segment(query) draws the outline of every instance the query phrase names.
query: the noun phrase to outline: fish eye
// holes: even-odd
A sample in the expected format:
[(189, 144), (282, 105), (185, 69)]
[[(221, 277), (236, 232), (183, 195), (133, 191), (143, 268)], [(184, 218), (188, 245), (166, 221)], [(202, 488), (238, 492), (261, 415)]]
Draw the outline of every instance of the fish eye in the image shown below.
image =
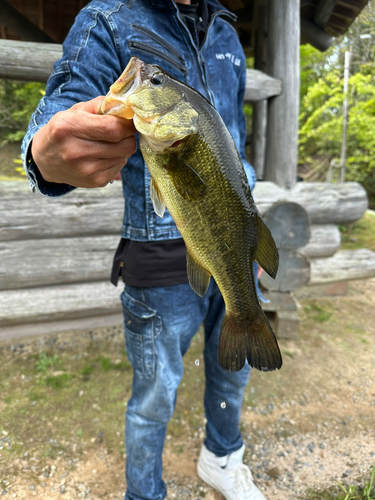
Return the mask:
[(154, 85), (158, 85), (162, 84), (163, 81), (162, 74), (155, 74), (151, 79), (151, 83)]

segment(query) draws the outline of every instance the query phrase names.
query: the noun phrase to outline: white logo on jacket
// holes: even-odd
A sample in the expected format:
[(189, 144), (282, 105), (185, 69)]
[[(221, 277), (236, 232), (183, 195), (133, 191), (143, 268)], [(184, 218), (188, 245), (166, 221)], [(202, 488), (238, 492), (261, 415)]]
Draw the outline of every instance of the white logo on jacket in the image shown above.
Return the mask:
[(234, 57), (236, 56), (228, 52), (224, 54), (222, 53), (216, 53), (216, 59), (220, 60), (229, 59), (234, 65), (239, 66), (240, 66), (241, 62), (240, 58)]

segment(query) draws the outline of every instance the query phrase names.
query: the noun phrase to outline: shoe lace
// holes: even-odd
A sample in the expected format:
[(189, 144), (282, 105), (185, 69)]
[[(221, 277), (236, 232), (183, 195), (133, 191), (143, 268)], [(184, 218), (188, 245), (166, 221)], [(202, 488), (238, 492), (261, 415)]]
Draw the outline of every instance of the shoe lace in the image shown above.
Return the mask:
[(253, 480), (252, 475), (248, 467), (242, 463), (236, 466), (236, 468), (231, 470), (227, 470), (227, 473), (234, 485), (234, 490), (236, 494), (241, 495), (237, 500), (241, 500), (247, 498), (243, 494), (249, 492), (253, 486)]

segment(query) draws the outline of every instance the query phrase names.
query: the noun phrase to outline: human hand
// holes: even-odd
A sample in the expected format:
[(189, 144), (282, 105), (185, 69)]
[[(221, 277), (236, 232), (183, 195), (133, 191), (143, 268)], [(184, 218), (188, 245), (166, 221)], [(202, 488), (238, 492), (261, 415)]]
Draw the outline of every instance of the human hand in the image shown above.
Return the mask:
[(100, 96), (92, 100), (75, 104), (68, 110), (59, 112), (44, 126), (34, 136), (31, 148), (33, 158), (44, 180), (48, 182), (68, 184), (77, 187), (91, 188), (103, 187), (113, 180), (126, 163), (128, 158), (136, 151), (135, 128), (132, 120), (127, 120), (109, 115), (98, 115), (99, 108), (104, 96)]

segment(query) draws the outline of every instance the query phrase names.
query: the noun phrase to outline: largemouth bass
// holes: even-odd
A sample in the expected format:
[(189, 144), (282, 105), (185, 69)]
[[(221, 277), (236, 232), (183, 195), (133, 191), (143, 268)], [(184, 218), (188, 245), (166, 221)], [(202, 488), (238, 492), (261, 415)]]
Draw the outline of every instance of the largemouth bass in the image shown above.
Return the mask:
[(225, 315), (222, 321), (218, 354), (219, 363), (225, 371), (239, 371), (247, 360), (251, 366), (263, 371), (279, 369), (283, 363), (275, 335), (258, 301), (254, 280), (253, 267), (254, 259), (272, 278), (276, 276), (278, 265), (278, 253), (273, 239), (254, 203), (239, 153), (229, 132), (215, 108), (198, 92), (167, 74), (159, 66), (147, 64), (133, 57), (121, 76), (111, 87), (101, 106), (100, 112), (135, 120), (134, 124), (140, 135), (140, 149), (152, 177), (150, 192), (155, 212), (162, 218), (166, 206), (185, 242), (187, 253), (187, 272), (191, 287), (200, 296), (204, 296), (213, 275), (225, 301)]

